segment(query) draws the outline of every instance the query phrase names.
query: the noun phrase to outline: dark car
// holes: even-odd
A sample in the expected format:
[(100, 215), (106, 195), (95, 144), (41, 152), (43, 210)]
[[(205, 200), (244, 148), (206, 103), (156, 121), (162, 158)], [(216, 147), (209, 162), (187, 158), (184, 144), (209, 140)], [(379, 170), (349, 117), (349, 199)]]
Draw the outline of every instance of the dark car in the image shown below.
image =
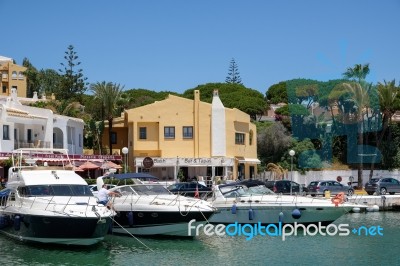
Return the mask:
[[(307, 188), (293, 181), (287, 180), (270, 180), (272, 181), (267, 181), (265, 182), (265, 186), (271, 190), (276, 193), (289, 194), (292, 189), (292, 193), (296, 193), (307, 192)], [(292, 186), (292, 188), (289, 187)]]
[(325, 195), (325, 192), (328, 191), (332, 194), (334, 195), (343, 192), (348, 195), (350, 196), (354, 194), (354, 190), (352, 187), (344, 185), (334, 180), (323, 180), (319, 181), (312, 181), (308, 186), (308, 194), (313, 195), (311, 196), (321, 195)]
[(265, 182), (259, 180), (253, 179), (246, 179), (241, 181), (240, 180), (240, 184), (242, 184), (248, 187), (252, 187), (262, 185), (266, 186)]
[(10, 189), (6, 188), (0, 191), (0, 206), (5, 206), (6, 202), (11, 191)]
[(376, 191), (377, 194), (384, 195), (388, 192), (391, 196), (392, 195), (396, 193), (400, 193), (400, 184), (399, 180), (389, 177), (383, 177), (379, 178), (373, 178), (368, 182), (367, 182), (365, 186), (365, 190), (369, 195), (373, 195)]
[(179, 183), (176, 183), (169, 186), (167, 188), (169, 191), (175, 194), (179, 194), (184, 196), (195, 197), (196, 191), (200, 192), (199, 193), (199, 197), (204, 198), (210, 195), (212, 190), (208, 187), (203, 185), (203, 184), (196, 182), (183, 182)]

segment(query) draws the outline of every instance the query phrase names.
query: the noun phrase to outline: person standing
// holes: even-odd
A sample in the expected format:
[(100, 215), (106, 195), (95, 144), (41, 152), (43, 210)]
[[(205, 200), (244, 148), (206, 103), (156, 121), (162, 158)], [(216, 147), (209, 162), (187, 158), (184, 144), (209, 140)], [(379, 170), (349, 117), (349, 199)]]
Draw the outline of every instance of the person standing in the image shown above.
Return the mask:
[(105, 184), (103, 184), (101, 189), (99, 191), (97, 196), (99, 200), (98, 203), (103, 204), (103, 205), (111, 207), (111, 205), (109, 201), (109, 197), (115, 196), (119, 196), (121, 195), (117, 192), (115, 192), (108, 190), (106, 187), (108, 186)]

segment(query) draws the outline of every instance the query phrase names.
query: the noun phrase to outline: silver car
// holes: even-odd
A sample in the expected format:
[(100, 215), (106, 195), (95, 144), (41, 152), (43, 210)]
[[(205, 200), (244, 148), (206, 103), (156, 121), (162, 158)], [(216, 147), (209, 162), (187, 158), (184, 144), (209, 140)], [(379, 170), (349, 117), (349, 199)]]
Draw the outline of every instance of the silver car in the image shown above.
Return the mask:
[(353, 195), (355, 190), (351, 187), (342, 184), (334, 180), (329, 180), (325, 181), (311, 181), (307, 188), (308, 190), (308, 194), (312, 195), (313, 196), (320, 195), (324, 195), (326, 191), (330, 191), (330, 193), (334, 195), (343, 192), (349, 196)]
[(373, 178), (368, 182), (366, 183), (365, 188), (366, 192), (370, 195), (374, 194), (376, 192), (377, 194), (384, 195), (388, 192), (391, 196), (392, 195), (396, 193), (400, 193), (400, 182), (396, 179), (389, 177), (385, 177), (381, 178)]

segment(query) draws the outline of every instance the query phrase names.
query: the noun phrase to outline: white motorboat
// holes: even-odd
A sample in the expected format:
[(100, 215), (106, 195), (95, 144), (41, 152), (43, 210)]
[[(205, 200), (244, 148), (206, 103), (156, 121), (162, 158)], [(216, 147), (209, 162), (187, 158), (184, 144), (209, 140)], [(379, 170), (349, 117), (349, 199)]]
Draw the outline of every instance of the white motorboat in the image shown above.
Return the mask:
[(47, 166), (45, 162), (43, 166), (37, 166), (36, 161), (45, 158), (59, 158), (62, 162), (69, 161), (66, 149), (20, 149), (13, 152), (13, 167), (10, 168), (6, 188), (1, 194), (0, 201), (0, 232), (12, 238), (26, 242), (71, 245), (91, 245), (103, 240), (111, 225), (112, 217), (116, 214), (104, 206), (97, 203), (85, 180), (75, 173), (72, 167), (54, 166)]
[[(111, 203), (117, 214), (114, 218), (113, 234), (151, 236), (164, 236), (187, 237), (192, 237), (196, 234), (193, 232), (188, 232), (188, 224), (192, 219), (197, 220), (192, 225), (198, 225), (207, 223), (209, 218), (214, 214), (215, 210), (210, 203), (202, 199), (186, 197), (179, 195), (175, 195), (168, 191), (163, 184), (155, 183), (148, 183), (142, 184), (138, 181), (134, 184), (117, 186), (109, 190), (121, 193), (121, 197), (112, 197)], [(134, 178), (139, 179), (140, 175), (132, 172), (127, 174), (115, 174), (113, 177), (121, 180)], [(103, 180), (101, 176), (97, 180), (97, 184), (99, 188), (102, 186)]]
[(320, 222), (323, 226), (331, 223), (343, 215), (349, 212), (355, 207), (365, 207), (358, 205), (342, 201), (337, 204), (329, 199), (302, 196), (300, 195), (289, 195), (275, 194), (264, 186), (248, 187), (240, 183), (232, 183), (224, 185), (215, 185), (213, 192), (212, 203), (218, 210), (210, 219), (210, 223), (227, 224), (237, 223), (242, 224), (276, 224), (280, 222), (286, 224), (316, 224)]

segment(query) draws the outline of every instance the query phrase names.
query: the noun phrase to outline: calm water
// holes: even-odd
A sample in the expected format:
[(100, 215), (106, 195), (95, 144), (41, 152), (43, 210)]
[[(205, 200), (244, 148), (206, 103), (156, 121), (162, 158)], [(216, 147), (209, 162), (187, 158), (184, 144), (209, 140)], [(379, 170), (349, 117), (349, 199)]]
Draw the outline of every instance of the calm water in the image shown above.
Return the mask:
[(247, 242), (244, 236), (236, 237), (225, 236), (221, 237), (214, 236), (210, 237), (203, 235), (193, 240), (183, 239), (152, 239), (140, 238), (153, 252), (131, 237), (107, 236), (105, 241), (93, 247), (84, 249), (58, 248), (22, 244), (0, 235), (0, 264), (7, 265), (229, 265), (285, 265), (289, 264), (302, 265), (309, 265), (313, 264), (324, 265), (399, 265), (400, 258), (400, 212), (382, 212), (376, 213), (347, 214), (334, 223), (348, 223), (351, 227), (368, 226), (383, 226), (383, 236), (359, 236), (352, 234), (348, 236), (292, 236), (283, 241), (278, 237), (258, 236)]

